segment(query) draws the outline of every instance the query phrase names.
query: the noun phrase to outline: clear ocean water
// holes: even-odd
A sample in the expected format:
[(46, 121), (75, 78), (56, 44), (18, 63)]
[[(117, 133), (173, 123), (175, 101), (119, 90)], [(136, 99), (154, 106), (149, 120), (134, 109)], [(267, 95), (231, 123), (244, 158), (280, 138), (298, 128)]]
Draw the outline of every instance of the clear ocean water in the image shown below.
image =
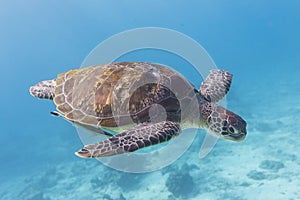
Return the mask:
[[(52, 200), (61, 199), (197, 199), (232, 199), (236, 200), (261, 199), (274, 199), (285, 200), (300, 199), (300, 86), (300, 1), (207, 1), (159, 0), (145, 1), (132, 0), (108, 1), (97, 0), (83, 1), (39, 1), (35, 0), (17, 1), (0, 1), (0, 77), (1, 98), (0, 169), (0, 199)], [(57, 74), (80, 66), (88, 54), (101, 42), (113, 35), (126, 30), (144, 27), (161, 27), (175, 30), (187, 35), (203, 46), (210, 55), (218, 67), (229, 71), (235, 76), (227, 98), (227, 108), (242, 116), (247, 122), (248, 135), (244, 141), (240, 143), (219, 140), (210, 154), (203, 159), (199, 159), (198, 152), (206, 132), (199, 130), (192, 146), (177, 160), (169, 166), (157, 171), (139, 174), (125, 173), (110, 168), (93, 159), (82, 159), (73, 154), (82, 147), (82, 143), (74, 127), (70, 123), (49, 114), (56, 108), (51, 101), (39, 100), (29, 95), (29, 87), (41, 80), (55, 78)], [(165, 52), (146, 50), (132, 53), (119, 58), (119, 61), (143, 61), (161, 63), (176, 67), (189, 64), (184, 60)], [(198, 88), (202, 80), (194, 77), (192, 71), (180, 71)]]

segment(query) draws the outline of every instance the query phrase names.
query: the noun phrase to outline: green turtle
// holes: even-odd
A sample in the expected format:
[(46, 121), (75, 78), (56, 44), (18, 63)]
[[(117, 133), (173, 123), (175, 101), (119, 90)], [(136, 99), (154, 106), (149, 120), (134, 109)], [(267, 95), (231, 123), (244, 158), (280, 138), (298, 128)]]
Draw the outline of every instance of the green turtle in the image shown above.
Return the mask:
[(199, 91), (180, 74), (169, 67), (151, 63), (139, 62), (119, 62), (81, 68), (68, 71), (58, 75), (56, 79), (43, 81), (30, 88), (31, 95), (40, 98), (53, 100), (58, 110), (52, 114), (58, 115), (71, 122), (107, 136), (107, 138), (94, 144), (86, 145), (74, 154), (80, 157), (87, 158), (97, 158), (132, 152), (145, 147), (165, 142), (177, 136), (186, 128), (203, 128), (213, 135), (227, 140), (242, 141), (246, 135), (246, 122), (238, 115), (216, 104), (221, 99), (226, 95), (230, 87), (233, 75), (224, 70), (212, 70), (201, 86)]

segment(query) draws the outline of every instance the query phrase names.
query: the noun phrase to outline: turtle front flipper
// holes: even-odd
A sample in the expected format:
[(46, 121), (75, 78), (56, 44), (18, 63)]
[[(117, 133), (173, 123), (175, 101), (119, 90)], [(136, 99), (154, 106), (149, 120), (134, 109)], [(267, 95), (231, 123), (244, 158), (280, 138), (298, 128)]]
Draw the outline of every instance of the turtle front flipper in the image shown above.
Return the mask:
[(174, 122), (168, 121), (162, 121), (164, 122), (152, 123), (144, 123), (136, 126), (131, 129), (127, 130), (116, 135), (108, 139), (95, 144), (86, 145), (82, 149), (75, 153), (77, 156), (85, 158), (92, 158), (103, 157), (132, 152), (145, 147), (165, 142), (180, 134), (181, 130), (180, 125)]
[(211, 70), (209, 75), (201, 85), (199, 93), (208, 101), (211, 102), (217, 102), (223, 98), (226, 95), (229, 90), (231, 84), (232, 78), (232, 74), (224, 70)]

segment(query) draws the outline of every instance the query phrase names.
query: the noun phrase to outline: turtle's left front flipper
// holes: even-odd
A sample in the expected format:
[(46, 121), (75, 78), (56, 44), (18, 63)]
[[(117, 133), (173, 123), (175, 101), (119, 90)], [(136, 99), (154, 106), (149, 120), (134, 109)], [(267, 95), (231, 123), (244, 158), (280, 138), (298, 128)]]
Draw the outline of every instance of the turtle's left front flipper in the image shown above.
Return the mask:
[(157, 144), (165, 142), (180, 134), (181, 130), (180, 125), (174, 122), (168, 121), (162, 121), (164, 122), (152, 123), (144, 123), (136, 126), (131, 129), (127, 130), (116, 135), (108, 139), (95, 144), (86, 145), (82, 149), (75, 153), (77, 156), (85, 158), (91, 158), (111, 156), (135, 151), (148, 146)]

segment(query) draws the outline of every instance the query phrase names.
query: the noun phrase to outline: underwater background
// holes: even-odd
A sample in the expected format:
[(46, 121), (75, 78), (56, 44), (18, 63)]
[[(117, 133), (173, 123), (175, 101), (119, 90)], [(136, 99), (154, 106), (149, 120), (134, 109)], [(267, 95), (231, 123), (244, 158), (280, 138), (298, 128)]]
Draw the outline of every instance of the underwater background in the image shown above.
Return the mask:
[[(192, 1), (174, 0), (158, 1), (121, 0), (117, 1), (84, 0), (72, 1), (5, 0), (0, 2), (0, 88), (1, 94), (0, 115), (1, 119), (0, 162), (0, 199), (52, 200), (57, 199), (229, 199), (300, 199), (300, 38), (300, 1), (230, 1)], [(200, 43), (208, 52), (218, 67), (230, 71), (234, 76), (233, 83), (227, 97), (227, 108), (242, 116), (248, 122), (248, 134), (245, 140), (240, 143), (220, 140), (209, 155), (202, 159), (198, 158), (198, 152), (205, 134), (205, 130), (199, 130), (193, 144), (183, 156), (171, 165), (158, 171), (141, 174), (124, 173), (105, 166), (96, 160), (79, 158), (73, 153), (83, 147), (75, 128), (67, 122), (49, 115), (56, 108), (51, 101), (39, 100), (29, 95), (29, 87), (42, 80), (55, 78), (57, 74), (80, 66), (90, 51), (101, 42), (113, 35), (126, 30), (140, 27), (160, 27), (172, 29), (184, 33)], [(187, 63), (164, 52), (147, 50), (123, 57), (118, 60), (155, 62), (177, 67)], [(202, 80), (193, 78), (192, 72), (183, 71), (187, 78), (198, 87)]]

